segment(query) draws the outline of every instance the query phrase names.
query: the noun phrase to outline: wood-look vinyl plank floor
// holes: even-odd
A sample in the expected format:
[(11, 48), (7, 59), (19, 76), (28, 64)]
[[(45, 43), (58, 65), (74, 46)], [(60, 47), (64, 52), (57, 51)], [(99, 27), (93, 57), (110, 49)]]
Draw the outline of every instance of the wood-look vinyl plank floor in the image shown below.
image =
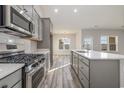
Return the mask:
[(46, 78), (44, 82), (41, 87), (42, 88), (81, 88), (81, 85), (77, 77), (73, 71), (70, 65), (70, 57), (68, 56), (54, 56), (54, 63), (52, 67), (48, 73)]

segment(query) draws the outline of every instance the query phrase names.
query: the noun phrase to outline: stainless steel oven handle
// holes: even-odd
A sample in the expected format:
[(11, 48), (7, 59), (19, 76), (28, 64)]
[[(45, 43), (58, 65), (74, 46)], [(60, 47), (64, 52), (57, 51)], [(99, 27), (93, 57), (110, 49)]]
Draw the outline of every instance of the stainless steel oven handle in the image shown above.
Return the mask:
[(44, 64), (41, 64), (41, 65), (37, 67), (31, 71), (27, 73), (27, 75), (32, 77), (36, 71), (37, 72), (41, 67), (44, 67)]

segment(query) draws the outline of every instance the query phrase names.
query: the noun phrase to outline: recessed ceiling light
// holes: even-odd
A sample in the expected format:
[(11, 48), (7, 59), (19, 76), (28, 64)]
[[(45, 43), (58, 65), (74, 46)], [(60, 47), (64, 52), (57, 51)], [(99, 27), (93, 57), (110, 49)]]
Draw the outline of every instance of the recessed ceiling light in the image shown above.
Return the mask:
[(58, 13), (58, 9), (54, 9), (54, 12), (57, 13)]
[(76, 9), (74, 9), (73, 12), (76, 13), (79, 11)]

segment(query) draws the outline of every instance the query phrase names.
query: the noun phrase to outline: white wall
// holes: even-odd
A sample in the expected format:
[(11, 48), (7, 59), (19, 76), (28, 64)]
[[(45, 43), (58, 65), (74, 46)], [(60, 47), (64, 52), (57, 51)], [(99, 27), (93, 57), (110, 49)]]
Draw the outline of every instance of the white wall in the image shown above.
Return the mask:
[(84, 38), (87, 37), (92, 37), (93, 39), (93, 49), (97, 51), (100, 51), (101, 50), (100, 45), (100, 39), (101, 35), (111, 35), (118, 36), (118, 52), (114, 52), (112, 53), (117, 53), (124, 54), (124, 30), (118, 29), (84, 29), (86, 30), (82, 30), (82, 42)]
[(82, 34), (81, 30), (79, 31), (77, 31), (76, 36), (76, 49), (81, 49), (81, 39), (82, 35), (81, 32)]
[[(18, 48), (22, 50), (23, 48), (24, 50), (24, 42), (21, 38), (14, 36), (2, 33), (0, 33), (0, 51), (5, 50), (6, 50), (6, 44), (16, 44)], [(11, 42), (8, 41), (12, 40), (11, 41)]]
[[(56, 55), (69, 55), (70, 53), (70, 51), (71, 50), (76, 48), (76, 34), (54, 34), (53, 37), (53, 53)], [(59, 49), (59, 40), (63, 38), (70, 38), (71, 40), (71, 41), (70, 50), (60, 50)]]

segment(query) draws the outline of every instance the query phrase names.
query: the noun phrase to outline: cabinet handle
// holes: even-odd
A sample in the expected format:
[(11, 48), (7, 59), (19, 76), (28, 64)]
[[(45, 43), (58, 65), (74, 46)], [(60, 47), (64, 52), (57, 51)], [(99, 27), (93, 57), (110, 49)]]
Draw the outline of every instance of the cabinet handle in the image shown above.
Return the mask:
[(81, 67), (81, 69), (84, 69), (84, 67)]
[(8, 85), (3, 85), (2, 88), (8, 88)]
[(84, 80), (82, 77), (81, 80)]

